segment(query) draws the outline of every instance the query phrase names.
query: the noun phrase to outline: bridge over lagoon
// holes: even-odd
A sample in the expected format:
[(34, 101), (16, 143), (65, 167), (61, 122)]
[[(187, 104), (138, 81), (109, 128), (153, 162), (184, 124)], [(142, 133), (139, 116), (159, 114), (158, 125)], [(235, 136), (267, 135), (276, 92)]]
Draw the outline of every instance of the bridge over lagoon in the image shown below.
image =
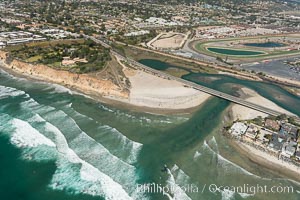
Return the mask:
[[(88, 37), (91, 39), (98, 43), (99, 43), (108, 48), (110, 48), (112, 53), (116, 56), (123, 60), (127, 61), (129, 64), (138, 69), (153, 74), (157, 76), (171, 80), (175, 80), (180, 82), (184, 84), (184, 85), (209, 94), (232, 102), (252, 109), (259, 111), (272, 116), (278, 116), (284, 114), (284, 113), (271, 109), (265, 107), (248, 101), (228, 94), (206, 87), (195, 83), (190, 81), (185, 80), (181, 78), (176, 77), (158, 70), (153, 69), (138, 62), (132, 59), (124, 57), (112, 49), (111, 46), (104, 42), (95, 38), (91, 37)], [(300, 118), (297, 117), (299, 116), (290, 116), (294, 118), (296, 122), (300, 124)]]

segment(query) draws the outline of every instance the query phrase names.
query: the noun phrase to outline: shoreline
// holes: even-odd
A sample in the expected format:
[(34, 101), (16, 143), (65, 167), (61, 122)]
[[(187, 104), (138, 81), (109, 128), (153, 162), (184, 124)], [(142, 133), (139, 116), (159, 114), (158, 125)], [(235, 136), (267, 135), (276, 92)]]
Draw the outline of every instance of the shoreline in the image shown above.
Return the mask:
[(262, 151), (255, 149), (255, 148), (244, 143), (239, 142), (235, 140), (231, 140), (231, 146), (237, 150), (240, 154), (245, 156), (246, 157), (252, 162), (257, 164), (271, 171), (272, 173), (277, 174), (281, 177), (288, 178), (295, 181), (300, 181), (300, 167), (290, 164), (281, 160), (280, 160), (274, 156)]
[[(244, 156), (252, 162), (258, 165), (258, 167), (262, 167), (269, 171), (273, 174), (279, 178), (287, 178), (300, 183), (300, 167), (297, 166), (278, 159), (278, 158), (268, 153), (255, 148), (247, 144), (231, 138), (227, 138), (231, 147), (236, 150), (241, 156)], [(266, 117), (267, 115), (258, 111), (253, 110), (239, 105), (232, 105), (227, 108), (230, 121), (234, 121), (238, 119), (241, 120), (249, 120), (259, 116)], [(282, 108), (276, 104), (261, 96), (253, 90), (244, 87), (240, 89), (242, 93), (242, 98), (247, 99), (245, 100), (259, 102), (262, 104), (266, 103), (268, 107), (278, 110), (282, 110), (283, 112), (290, 113), (290, 112)]]
[[(190, 108), (184, 109), (170, 109), (152, 108), (140, 106), (135, 106), (131, 104), (111, 98), (104, 97), (98, 93), (91, 91), (86, 91), (84, 92), (78, 88), (67, 84), (60, 84), (53, 81), (48, 80), (44, 80), (35, 76), (15, 71), (7, 66), (7, 68), (0, 63), (0, 68), (6, 72), (14, 76), (24, 78), (35, 81), (45, 83), (56, 84), (61, 85), (74, 91), (79, 92), (79, 95), (86, 95), (92, 99), (99, 102), (103, 103), (123, 109), (129, 109), (130, 111), (147, 113), (163, 115), (174, 114), (182, 115), (186, 115), (191, 114), (200, 108), (203, 104)], [(274, 173), (279, 173), (280, 176), (291, 178), (293, 180), (300, 181), (300, 176), (299, 169), (290, 170), (289, 165), (287, 165), (273, 158), (267, 159), (266, 158), (272, 156), (268, 154), (257, 150), (252, 147), (247, 146), (244, 144), (240, 144), (233, 140), (234, 145), (232, 145), (237, 151), (248, 158), (253, 162), (270, 170)], [(297, 177), (296, 175), (292, 172), (297, 172)], [(246, 95), (250, 95), (244, 91)]]
[[(89, 89), (76, 87), (76, 85), (68, 84), (64, 81), (62, 82), (51, 80), (50, 77), (44, 79), (41, 77), (32, 75), (27, 73), (23, 71), (12, 69), (15, 68), (7, 64), (1, 58), (0, 68), (4, 71), (16, 77), (23, 78), (34, 81), (43, 83), (47, 83), (60, 85), (80, 94), (85, 95), (94, 100), (98, 102), (107, 104), (108, 105), (113, 106), (117, 108), (130, 110), (130, 111), (146, 113), (160, 115), (189, 115), (193, 113), (199, 109), (202, 105), (209, 97), (204, 99), (201, 103), (195, 106), (192, 106), (188, 108), (178, 108), (180, 109), (173, 108), (167, 109), (169, 108), (157, 108), (149, 107), (141, 105), (135, 105), (131, 103), (125, 98), (120, 96), (114, 95), (104, 95), (97, 91), (97, 92)], [(48, 68), (50, 67), (44, 66)], [(26, 65), (28, 64), (24, 63)], [(75, 74), (77, 76), (79, 75)], [(59, 70), (54, 70), (57, 71)]]

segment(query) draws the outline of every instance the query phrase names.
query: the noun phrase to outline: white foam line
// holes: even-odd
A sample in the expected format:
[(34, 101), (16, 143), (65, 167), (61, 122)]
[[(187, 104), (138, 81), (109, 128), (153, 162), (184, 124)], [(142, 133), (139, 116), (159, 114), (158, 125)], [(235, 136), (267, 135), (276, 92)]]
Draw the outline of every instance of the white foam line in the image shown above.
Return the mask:
[(169, 174), (169, 179), (167, 180), (167, 184), (170, 189), (171, 187), (171, 195), (169, 194), (165, 194), (170, 198), (168, 199), (177, 200), (191, 200), (191, 199), (184, 191), (176, 182), (174, 177), (171, 171), (172, 170), (167, 169), (167, 173)]
[[(61, 139), (63, 137), (65, 141), (59, 140), (64, 142), (61, 143), (57, 142), (57, 148), (61, 154), (67, 158), (69, 162), (76, 163), (81, 163), (82, 167), (80, 173), (83, 180), (91, 181), (93, 179), (95, 182), (95, 176), (98, 177), (97, 181), (103, 185), (103, 188), (108, 191), (103, 192), (107, 195), (108, 199), (130, 199), (128, 194), (123, 189), (121, 185), (113, 181), (113, 179), (101, 172), (99, 170), (80, 158), (78, 156), (74, 151), (69, 148), (63, 135), (56, 127), (47, 122), (39, 115), (35, 115), (38, 121), (39, 122), (43, 122), (43, 119), (46, 124), (48, 129), (52, 128), (52, 131), (55, 131), (56, 135), (61, 134)], [(30, 109), (32, 110), (36, 109), (38, 110), (42, 109), (46, 111), (46, 113), (52, 112), (56, 110), (56, 109), (48, 106), (44, 106), (37, 103), (33, 98), (25, 102), (22, 102), (22, 104), (26, 110)], [(73, 122), (81, 133), (81, 134), (99, 144), (94, 139), (90, 137), (81, 130), (77, 125), (75, 121), (62, 111), (57, 111), (63, 113), (63, 117), (68, 117), (69, 120)], [(102, 149), (114, 159), (120, 161), (124, 165), (130, 168), (134, 168), (134, 167), (121, 160), (115, 156), (111, 154), (108, 150), (103, 147)], [(41, 143), (36, 142), (32, 144), (30, 140), (26, 140), (27, 145), (32, 145), (29, 147), (36, 147), (36, 145)], [(20, 143), (21, 139), (17, 139), (15, 143)], [(92, 195), (94, 193), (91, 191), (85, 191)], [(54, 182), (52, 186), (57, 188), (57, 184), (56, 186)], [(116, 193), (116, 191), (120, 191), (120, 193)], [(33, 121), (33, 118), (29, 119)], [(26, 139), (23, 136), (22, 139)], [(93, 171), (93, 174), (89, 173)], [(42, 108), (47, 108), (46, 110)], [(115, 196), (119, 194), (122, 195)], [(45, 141), (42, 143), (46, 143)], [(28, 131), (31, 132), (33, 131)]]
[[(121, 160), (117, 157), (112, 154), (105, 148), (100, 144), (90, 137), (80, 129), (74, 120), (65, 113), (60, 110), (56, 112), (58, 112), (64, 117), (68, 117), (68, 120), (73, 123), (78, 131), (78, 135), (79, 134), (100, 145), (102, 151), (106, 154), (113, 160), (118, 161), (118, 165), (119, 164), (123, 165), (125, 167), (126, 165), (128, 170), (129, 169), (133, 172), (135, 168), (127, 163)], [(45, 110), (46, 113), (42, 112), (45, 114), (55, 111), (56, 109), (50, 106), (44, 106), (37, 103), (34, 99), (31, 99), (25, 102), (22, 102), (21, 106), (27, 110), (27, 112), (29, 108), (31, 111), (36, 109), (37, 110)], [(78, 163), (78, 159), (75, 156), (73, 151), (73, 153), (68, 150), (69, 151), (64, 152), (63, 148), (61, 148), (57, 147), (61, 153), (63, 153), (67, 155), (70, 162), (74, 162)], [(36, 118), (40, 122), (46, 122), (48, 127), (47, 126), (48, 129), (52, 128), (52, 131), (58, 133), (59, 130), (54, 126), (52, 125), (37, 114), (36, 114), (34, 118)], [(91, 169), (92, 165), (91, 166), (83, 168), (82, 167), (83, 170), (82, 175), (88, 179), (87, 172), (86, 174), (85, 169)], [(113, 176), (117, 172), (113, 170), (114, 174), (112, 174)], [(104, 175), (108, 177), (113, 181), (110, 177), (103, 173)], [(69, 147), (68, 146), (64, 146), (64, 147), (69, 149)], [(32, 117), (30, 120), (34, 120)], [(95, 167), (94, 171), (97, 170)], [(118, 180), (120, 179), (119, 177)], [(118, 199), (120, 198), (115, 198)]]
[(198, 151), (196, 151), (193, 157), (194, 160), (198, 159), (202, 154)]
[[(121, 162), (127, 166), (130, 167), (134, 167), (132, 166), (120, 159), (114, 155), (107, 149), (101, 144), (97, 142), (94, 138), (91, 137), (83, 131), (82, 131), (74, 119), (70, 117), (64, 112), (60, 110), (60, 111), (57, 112), (61, 112), (64, 117), (68, 117), (71, 122), (72, 120), (72, 122), (81, 133), (83, 136), (96, 143), (101, 146), (102, 149), (103, 147), (104, 152), (111, 155), (114, 159), (120, 160), (120, 162)], [(117, 132), (120, 134), (122, 133)]]
[[(102, 163), (108, 162), (112, 164), (114, 163), (115, 165), (120, 167), (122, 166), (126, 168), (127, 172), (127, 173), (135, 171), (135, 167), (125, 162), (114, 155), (107, 149), (102, 145), (96, 141), (80, 129), (74, 120), (74, 119), (68, 117), (69, 116), (62, 111), (58, 111), (61, 112), (63, 116), (68, 118), (71, 122), (72, 121), (80, 133), (76, 138), (72, 140), (71, 144), (73, 143), (74, 145), (81, 142), (82, 141), (89, 141), (89, 143), (93, 142), (96, 146), (98, 148), (94, 149), (98, 151), (93, 154), (97, 155), (106, 155), (110, 157), (108, 159), (104, 159)], [(104, 169), (106, 174), (108, 174), (113, 177), (111, 178), (120, 182), (124, 183), (124, 179), (122, 182), (121, 179), (123, 179), (121, 172), (120, 174), (116, 173), (119, 171), (115, 171), (118, 169), (108, 170), (110, 169)], [(137, 181), (135, 179), (131, 179), (130, 183), (133, 184)], [(89, 153), (92, 152), (92, 148), (91, 150), (90, 148)], [(50, 127), (48, 126), (48, 129), (51, 130)], [(56, 127), (52, 125), (55, 129)], [(50, 125), (49, 124), (47, 121), (48, 125)], [(133, 173), (132, 176), (133, 178)]]
[[(154, 122), (151, 119), (146, 117), (145, 116), (139, 117), (125, 113), (119, 110), (114, 110), (107, 107), (103, 105), (100, 105), (100, 108), (106, 111), (116, 114), (118, 116), (124, 116), (130, 119), (137, 120), (140, 122), (144, 122), (149, 124)], [(160, 120), (159, 122), (164, 123), (172, 123), (172, 122), (164, 120)], [(155, 123), (156, 122), (159, 120), (154, 120)], [(149, 114), (153, 115), (152, 113)]]
[[(128, 158), (124, 160), (124, 161), (118, 158), (111, 152), (101, 145), (102, 148), (106, 150), (106, 153), (108, 153), (112, 155), (116, 158), (122, 161), (123, 163), (130, 164), (137, 162), (138, 153), (141, 149), (142, 148), (142, 144), (129, 140), (128, 138), (112, 127), (106, 126), (107, 129), (113, 132), (114, 135), (115, 133), (117, 137), (121, 137), (121, 142), (130, 142), (132, 146), (131, 147), (132, 152), (128, 152), (129, 154)], [(56, 109), (54, 107), (48, 106), (43, 106), (39, 104), (33, 99), (32, 98), (29, 100), (21, 103), (21, 106), (27, 109), (27, 108), (31, 108), (32, 110), (36, 109), (47, 108), (44, 114), (50, 113), (55, 111), (61, 113), (61, 116), (66, 117), (74, 124), (76, 129), (78, 130), (78, 132), (83, 134), (91, 140), (96, 143), (100, 145), (99, 143), (89, 136), (83, 131), (80, 128), (74, 119), (70, 117), (64, 112), (61, 110), (56, 111)], [(75, 112), (81, 115), (83, 114), (81, 114), (76, 111), (72, 109)]]
[(35, 129), (28, 124), (28, 123), (18, 119), (13, 119), (11, 122), (12, 126), (16, 129), (15, 130), (11, 138), (11, 142), (18, 147), (36, 147), (40, 145), (46, 145), (51, 147), (55, 147), (56, 145), (49, 139), (43, 135), (41, 134)]
[[(122, 187), (121, 185), (115, 182), (108, 176), (101, 172), (96, 168), (87, 162), (79, 158), (77, 154), (71, 149), (69, 147), (65, 137), (64, 136), (57, 128), (48, 122), (46, 122), (45, 126), (47, 130), (51, 131), (55, 134), (56, 138), (57, 148), (60, 154), (62, 154), (69, 162), (74, 163), (81, 163), (82, 165), (80, 172), (80, 175), (83, 180), (100, 184), (100, 187), (104, 194), (106, 199), (112, 200), (119, 199), (125, 200), (130, 199), (131, 199), (129, 196)], [(86, 191), (88, 194), (92, 194), (90, 192)], [(98, 195), (102, 195), (100, 194), (98, 193)]]
[(50, 83), (44, 82), (42, 83), (47, 85), (51, 86), (47, 88), (50, 89), (54, 89), (54, 91), (52, 92), (49, 93), (67, 93), (71, 95), (73, 94), (71, 90), (61, 85), (56, 84), (54, 83)]
[(210, 139), (209, 143), (215, 147), (216, 149), (216, 153), (219, 154), (219, 151), (217, 142), (214, 136)]
[(2, 86), (0, 84), (0, 99), (6, 98), (9, 97), (14, 97), (23, 95), (26, 93), (23, 91), (21, 91), (14, 88)]
[[(247, 175), (253, 176), (257, 178), (262, 179), (262, 177), (256, 175), (250, 172), (236, 164), (226, 159), (219, 154), (215, 152), (215, 151), (211, 149), (209, 145), (207, 143), (205, 139), (204, 143), (204, 147), (205, 145), (213, 154), (217, 155), (218, 161), (223, 161), (223, 162), (231, 165), (235, 167), (240, 170)], [(219, 162), (218, 163), (219, 165)]]
[(221, 191), (218, 192), (220, 192), (222, 196), (222, 200), (233, 200), (234, 198), (234, 196), (235, 192), (230, 190), (225, 189)]
[(247, 198), (255, 195), (255, 194), (241, 193), (237, 193), (243, 198)]
[(122, 148), (125, 152), (126, 148), (130, 148), (129, 155), (127, 159), (126, 158), (126, 162), (130, 163), (134, 163), (137, 162), (137, 158), (141, 149), (142, 149), (143, 144), (133, 141), (129, 139), (121, 133), (115, 128), (113, 128), (109, 126), (105, 125), (104, 127), (110, 130), (116, 137), (120, 139), (120, 143), (124, 143), (120, 145), (122, 145)]

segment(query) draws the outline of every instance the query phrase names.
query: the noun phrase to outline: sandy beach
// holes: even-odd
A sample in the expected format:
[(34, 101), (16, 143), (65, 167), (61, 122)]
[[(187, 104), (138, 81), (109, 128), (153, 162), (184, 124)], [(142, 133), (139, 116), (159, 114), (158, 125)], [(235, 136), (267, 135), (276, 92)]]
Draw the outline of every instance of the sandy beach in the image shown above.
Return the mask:
[[(232, 144), (239, 152), (247, 157), (252, 161), (271, 170), (276, 174), (283, 175), (284, 177), (288, 177), (292, 179), (300, 181), (300, 168), (296, 166), (283, 161), (272, 155), (255, 148), (247, 144), (234, 140)], [(244, 94), (246, 96), (246, 100), (250, 102), (257, 103), (266, 107), (272, 109), (285, 113), (289, 115), (294, 115), (294, 114), (282, 108), (271, 101), (261, 96), (256, 92), (248, 88), (241, 88), (241, 90)], [(268, 116), (266, 114), (240, 105), (234, 104), (231, 108), (231, 112), (234, 120), (246, 120), (255, 118), (259, 116), (264, 117)]]
[(235, 141), (234, 143), (237, 145), (234, 145), (237, 150), (246, 156), (252, 161), (269, 169), (292, 179), (300, 181), (300, 168), (292, 164), (290, 164), (281, 160), (280, 160), (276, 157), (265, 152), (259, 150), (255, 148), (244, 143), (239, 142)]
[(162, 114), (173, 114), (182, 113), (186, 114), (192, 112), (211, 96), (191, 88), (184, 87), (183, 84), (173, 80), (168, 80), (134, 69), (128, 68), (122, 64), (124, 71), (130, 82), (131, 88), (127, 91), (122, 90), (119, 86), (115, 84), (110, 80), (106, 80), (97, 78), (88, 74), (75, 74), (70, 72), (57, 70), (51, 68), (43, 65), (34, 65), (15, 60), (9, 65), (4, 62), (6, 54), (2, 53), (1, 58), (1, 67), (5, 70), (20, 76), (36, 80), (59, 84), (69, 88), (86, 94), (102, 102), (115, 105), (119, 107), (125, 107), (132, 110)]
[[(260, 104), (258, 105), (263, 105), (264, 107), (279, 111), (283, 113), (285, 113), (289, 115), (294, 115), (294, 114), (282, 108), (276, 104), (269, 100), (261, 96), (256, 92), (250, 89), (246, 88), (241, 88), (242, 92), (247, 96), (246, 100), (253, 103)], [(234, 104), (231, 108), (232, 113), (233, 117), (233, 120), (244, 120), (253, 119), (259, 116), (264, 117), (268, 116), (267, 115), (267, 114), (248, 108), (237, 104)]]
[(174, 80), (169, 80), (161, 78), (145, 72), (127, 68), (123, 70), (125, 74), (129, 79), (131, 83), (130, 95), (129, 93), (128, 103), (140, 106), (144, 106), (148, 107), (166, 109), (185, 109), (199, 106), (208, 99), (210, 95), (203, 92), (198, 91), (194, 89), (186, 87), (181, 83)]

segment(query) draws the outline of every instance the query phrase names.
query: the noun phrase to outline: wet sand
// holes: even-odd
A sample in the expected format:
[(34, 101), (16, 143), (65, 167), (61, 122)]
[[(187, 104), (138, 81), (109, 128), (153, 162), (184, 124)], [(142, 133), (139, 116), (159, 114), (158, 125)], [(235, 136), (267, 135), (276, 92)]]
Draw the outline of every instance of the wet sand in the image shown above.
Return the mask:
[(251, 161), (268, 169), (274, 173), (274, 174), (278, 174), (278, 178), (283, 177), (298, 181), (300, 181), (300, 168), (296, 166), (283, 161), (269, 154), (256, 149), (255, 148), (243, 143), (236, 141), (232, 141), (231, 144), (239, 153), (245, 156), (251, 160)]

